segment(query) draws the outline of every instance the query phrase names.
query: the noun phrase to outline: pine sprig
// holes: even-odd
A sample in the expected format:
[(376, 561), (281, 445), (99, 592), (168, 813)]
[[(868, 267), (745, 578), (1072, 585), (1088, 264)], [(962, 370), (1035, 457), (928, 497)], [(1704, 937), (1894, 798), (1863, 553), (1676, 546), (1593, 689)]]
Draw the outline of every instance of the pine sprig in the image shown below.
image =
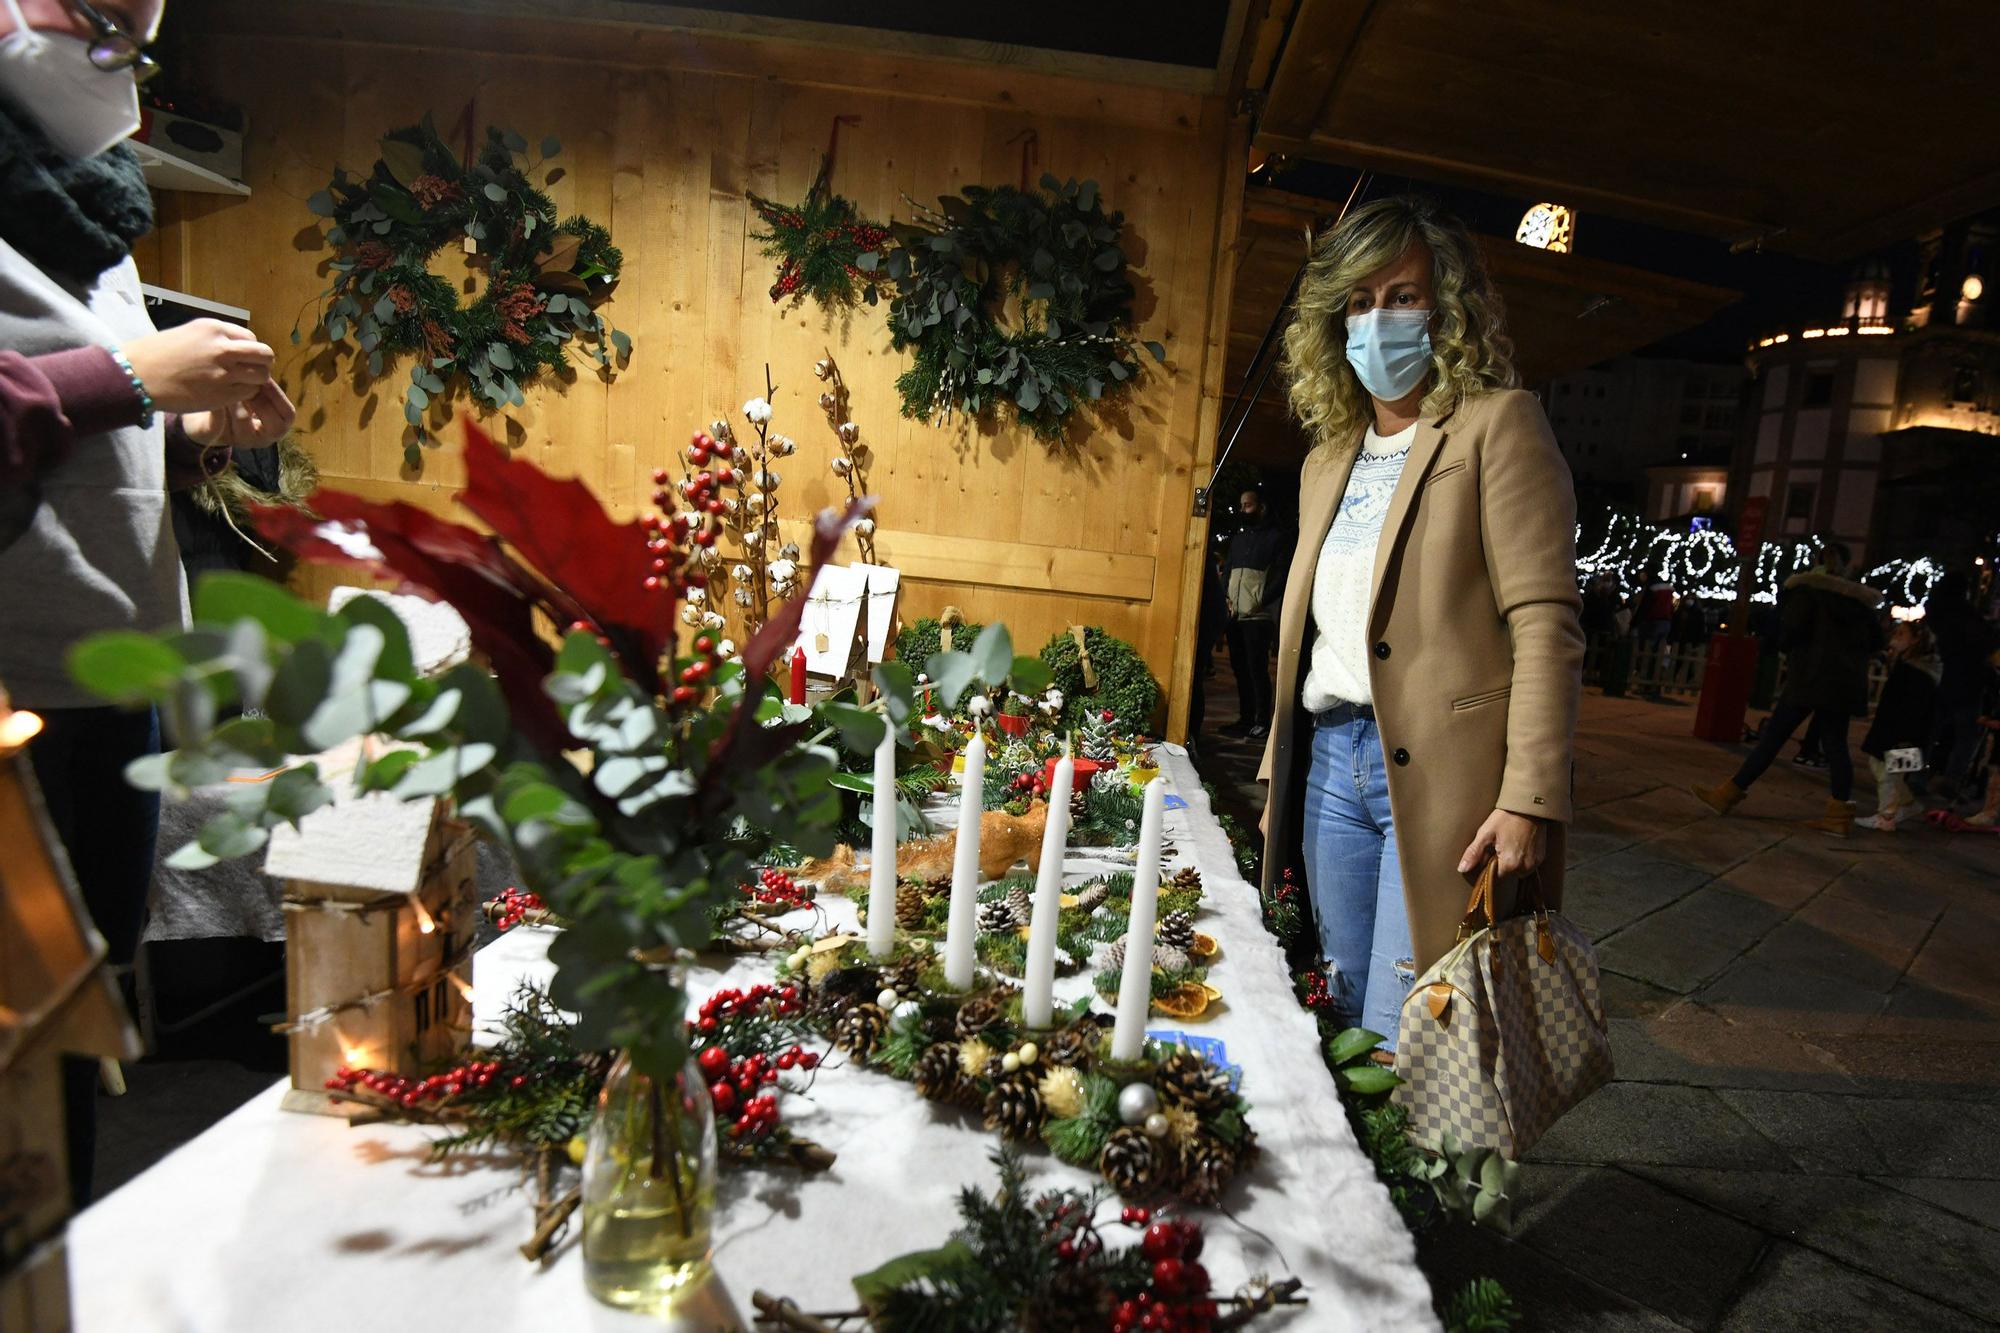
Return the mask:
[(831, 157), (823, 160), (806, 197), (796, 205), (781, 204), (753, 193), (746, 196), (767, 230), (752, 233), (753, 239), (763, 242), (763, 254), (779, 262), (770, 293), (773, 303), (810, 297), (822, 305), (851, 305), (874, 277), (859, 266), (861, 255), (871, 253), (889, 239), (889, 229), (861, 218), (852, 202), (830, 190)]

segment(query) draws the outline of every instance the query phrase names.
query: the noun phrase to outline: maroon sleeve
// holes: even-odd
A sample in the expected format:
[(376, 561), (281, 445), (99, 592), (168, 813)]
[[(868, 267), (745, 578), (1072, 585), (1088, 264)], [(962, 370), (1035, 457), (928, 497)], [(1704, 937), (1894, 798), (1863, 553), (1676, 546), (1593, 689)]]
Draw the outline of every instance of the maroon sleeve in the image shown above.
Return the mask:
[(141, 407), (124, 372), (105, 348), (90, 346), (31, 358), (12, 351), (0, 351), (0, 489), (17, 486), (62, 460), (80, 435), (96, 434), (138, 422)]
[(171, 492), (189, 489), (215, 477), (228, 467), (233, 458), (233, 450), (226, 447), (205, 449), (186, 434), (178, 414), (165, 414), (165, 438), (166, 489)]

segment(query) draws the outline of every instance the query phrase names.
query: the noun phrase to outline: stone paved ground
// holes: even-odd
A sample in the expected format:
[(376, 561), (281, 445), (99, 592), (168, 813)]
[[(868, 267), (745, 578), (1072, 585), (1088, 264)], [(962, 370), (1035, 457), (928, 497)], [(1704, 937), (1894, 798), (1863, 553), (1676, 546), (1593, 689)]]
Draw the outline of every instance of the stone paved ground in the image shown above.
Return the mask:
[[(1479, 1274), (1500, 1277), (1529, 1315), (1527, 1327), (1563, 1330), (1932, 1330), (2000, 1326), (2000, 836), (1946, 835), (1927, 828), (1837, 840), (1796, 826), (1825, 800), (1824, 776), (1779, 764), (1725, 820), (1686, 794), (1687, 782), (1727, 776), (1743, 749), (1692, 740), (1690, 707), (1604, 697), (1587, 691), (1577, 745), (1578, 815), (1571, 834), (1566, 910), (1598, 940), (1619, 1077), (1556, 1127), (1528, 1157), (1511, 1237), (1442, 1226), (1422, 1241), (1426, 1266), (1442, 1289)], [(1226, 804), (1250, 807), (1253, 746), (1212, 743), (1202, 757)], [(1233, 699), (1212, 694), (1211, 717), (1233, 718)], [(1872, 797), (1864, 768), (1858, 796)]]

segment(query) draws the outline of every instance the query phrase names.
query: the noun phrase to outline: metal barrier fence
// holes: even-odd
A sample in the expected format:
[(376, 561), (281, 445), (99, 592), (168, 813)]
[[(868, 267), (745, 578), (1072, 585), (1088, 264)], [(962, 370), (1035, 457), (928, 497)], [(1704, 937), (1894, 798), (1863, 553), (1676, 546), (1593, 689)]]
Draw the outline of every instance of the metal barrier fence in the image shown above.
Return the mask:
[[(1583, 672), (1584, 682), (1614, 692), (1651, 697), (1683, 696), (1691, 700), (1700, 694), (1707, 658), (1707, 644), (1683, 644), (1605, 635), (1593, 639), (1587, 643)], [(1885, 663), (1878, 659), (1871, 661), (1868, 674), (1868, 700), (1872, 714), (1887, 675)], [(1777, 672), (1769, 678), (1772, 691), (1782, 688), (1783, 659), (1781, 655)], [(1753, 691), (1752, 707), (1769, 707), (1769, 699)], [(1621, 674), (1624, 688), (1615, 690)]]

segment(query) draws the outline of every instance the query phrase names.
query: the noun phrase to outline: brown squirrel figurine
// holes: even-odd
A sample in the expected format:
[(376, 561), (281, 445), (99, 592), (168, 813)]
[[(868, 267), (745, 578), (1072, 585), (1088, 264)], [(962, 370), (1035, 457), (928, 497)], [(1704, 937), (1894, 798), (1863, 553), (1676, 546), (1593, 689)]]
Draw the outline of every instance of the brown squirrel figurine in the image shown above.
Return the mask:
[[(1024, 815), (1015, 816), (996, 809), (982, 812), (980, 839), (980, 874), (983, 882), (1002, 878), (1018, 863), (1025, 860), (1031, 867), (1037, 863), (1048, 817), (1047, 803), (1036, 801)], [(897, 853), (898, 877), (948, 884), (953, 874), (957, 839), (956, 830), (936, 837), (900, 844)], [(830, 893), (868, 886), (869, 874), (855, 868), (855, 848), (841, 843), (828, 858), (804, 863), (790, 872), (797, 880), (817, 882)]]

